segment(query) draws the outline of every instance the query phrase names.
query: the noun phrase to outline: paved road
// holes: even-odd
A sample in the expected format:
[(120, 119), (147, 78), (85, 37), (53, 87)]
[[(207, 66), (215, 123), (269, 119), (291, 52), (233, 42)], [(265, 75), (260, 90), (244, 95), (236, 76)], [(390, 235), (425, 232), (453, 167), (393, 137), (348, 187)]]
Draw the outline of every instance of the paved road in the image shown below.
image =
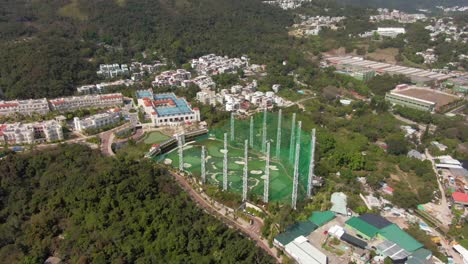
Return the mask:
[(114, 140), (115, 137), (114, 132), (124, 129), (131, 126), (131, 124), (129, 123), (125, 123), (125, 124), (107, 131), (103, 132), (98, 135), (100, 137), (101, 141), (101, 152), (106, 156), (114, 156), (115, 154), (112, 149), (112, 144)]
[[(450, 208), (449, 210), (447, 199), (445, 195), (445, 191), (444, 187), (441, 182), (441, 181), (437, 175), (437, 179), (438, 187), (441, 194), (440, 201), (440, 205), (434, 204), (434, 206), (437, 210), (439, 213), (441, 217), (437, 217), (443, 223), (446, 228), (448, 228), (449, 224), (451, 224), (452, 214)], [(435, 164), (434, 158), (432, 156), (429, 152), (428, 149), (425, 149), (425, 153), (426, 157), (432, 164), (434, 172), (438, 175), (438, 174)]]
[(228, 225), (241, 231), (255, 241), (256, 241), (257, 245), (266, 251), (270, 255), (275, 258), (278, 263), (281, 263), (281, 258), (276, 257), (276, 248), (269, 248), (268, 242), (260, 237), (260, 230), (262, 225), (261, 221), (255, 218), (253, 219), (254, 221), (253, 225), (247, 226), (235, 221), (228, 217), (224, 215), (225, 209), (223, 208), (219, 209), (210, 204), (203, 196), (194, 190), (186, 178), (176, 173), (171, 172), (171, 175), (177, 180), (179, 184), (192, 198), (196, 203), (204, 209), (211, 214), (220, 218)]
[[(439, 179), (437, 175), (437, 181), (440, 193), (441, 193), (440, 205), (436, 204), (433, 205), (437, 211), (438, 215), (437, 219), (441, 221), (446, 228), (451, 224), (452, 214), (451, 210), (449, 209), (444, 187)], [(448, 254), (452, 256), (454, 260), (454, 263), (462, 263), (462, 260), (459, 254), (453, 250), (453, 249), (450, 245), (449, 241), (445, 240), (444, 236), (435, 230), (440, 237), (443, 238), (441, 242), (443, 248), (447, 249)], [(426, 147), (425, 152), (426, 157), (431, 161), (435, 173), (438, 175), (434, 159)]]

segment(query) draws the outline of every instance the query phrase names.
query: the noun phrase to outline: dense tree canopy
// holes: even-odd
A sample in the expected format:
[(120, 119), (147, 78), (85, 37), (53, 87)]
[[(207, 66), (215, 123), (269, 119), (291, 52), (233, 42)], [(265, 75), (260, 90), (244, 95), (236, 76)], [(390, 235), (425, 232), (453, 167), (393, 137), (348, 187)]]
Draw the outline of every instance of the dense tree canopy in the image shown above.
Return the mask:
[(266, 60), (276, 57), (283, 57), (288, 41), (285, 27), (292, 23), (292, 17), (279, 8), (256, 1), (244, 0), (233, 1), (225, 0), (170, 1), (152, 0), (146, 1), (130, 0), (124, 1), (106, 0), (102, 1), (86, 0), (74, 1), (9, 1), (0, 7), (0, 12), (3, 16), (0, 22), (0, 86), (6, 98), (19, 97), (30, 97), (57, 96), (71, 93), (75, 85), (88, 82), (97, 78), (95, 71), (99, 63), (126, 63), (144, 51), (157, 52), (177, 64), (184, 63), (189, 59), (210, 53), (233, 56), (246, 54), (256, 59)]
[(139, 162), (105, 158), (84, 146), (72, 145), (49, 151), (22, 155), (9, 155), (0, 164), (0, 258), (7, 263), (25, 262), (42, 263), (49, 255), (55, 255), (70, 263), (252, 263), (272, 263), (272, 259), (252, 242), (243, 237), (197, 207), (181, 189), (177, 187), (170, 176), (147, 161)]

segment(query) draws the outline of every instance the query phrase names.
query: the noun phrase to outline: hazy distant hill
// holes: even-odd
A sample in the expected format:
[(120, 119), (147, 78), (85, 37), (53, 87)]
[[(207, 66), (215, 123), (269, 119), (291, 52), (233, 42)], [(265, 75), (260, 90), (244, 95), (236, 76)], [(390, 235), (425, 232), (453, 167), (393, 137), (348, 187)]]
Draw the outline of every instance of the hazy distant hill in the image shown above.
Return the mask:
[(419, 9), (429, 9), (436, 8), (434, 7), (440, 5), (444, 6), (467, 5), (468, 3), (466, 0), (336, 0), (338, 3), (355, 5), (359, 6), (380, 7), (390, 8), (402, 10), (413, 11)]

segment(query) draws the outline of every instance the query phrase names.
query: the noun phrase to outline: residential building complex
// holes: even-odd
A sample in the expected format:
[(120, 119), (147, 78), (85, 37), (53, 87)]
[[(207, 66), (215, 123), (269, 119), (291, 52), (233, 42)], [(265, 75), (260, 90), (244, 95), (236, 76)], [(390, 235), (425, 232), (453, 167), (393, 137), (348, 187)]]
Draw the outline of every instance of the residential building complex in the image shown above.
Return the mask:
[(433, 23), (424, 28), (430, 31), (431, 41), (435, 41), (439, 35), (445, 36), (445, 42), (457, 41), (461, 41), (467, 43), (468, 39), (467, 32), (467, 27), (458, 27), (456, 23), (451, 18), (447, 19), (440, 18), (432, 21)]
[(112, 94), (90, 95), (78, 96), (66, 97), (54, 99), (50, 100), (50, 106), (52, 111), (56, 111), (63, 112), (86, 108), (97, 108), (118, 106), (123, 104), (123, 95), (120, 93), (116, 93)]
[(424, 83), (433, 82), (438, 83), (444, 81), (452, 77), (450, 75), (414, 68), (379, 62), (367, 60), (362, 59), (364, 58), (349, 56), (330, 56), (325, 58), (326, 62), (328, 63), (327, 66), (333, 66), (339, 70), (353, 70), (357, 69), (361, 70), (363, 68), (374, 70), (378, 74), (382, 74), (386, 73), (392, 75), (404, 75), (411, 79), (412, 82), (417, 83)]
[(427, 18), (426, 15), (422, 14), (408, 14), (404, 12), (397, 10), (390, 10), (386, 8), (378, 8), (377, 10), (379, 14), (377, 15), (370, 16), (370, 21), (374, 22), (378, 22), (387, 20), (391, 20), (396, 21), (400, 23), (413, 23), (419, 20), (424, 20)]
[(302, 4), (306, 2), (310, 2), (312, 0), (270, 0), (268, 1), (263, 1), (263, 3), (274, 5), (276, 5), (285, 10), (298, 8), (298, 7), (302, 6)]
[(45, 141), (50, 142), (63, 140), (63, 133), (61, 125), (54, 120), (39, 122), (22, 124), (24, 123), (4, 124), (0, 126), (0, 142), (11, 144), (30, 144), (43, 142)]
[(308, 17), (306, 16), (300, 15), (302, 22), (298, 24), (294, 24), (292, 28), (298, 28), (298, 32), (301, 35), (318, 35), (320, 31), (324, 28), (329, 28), (333, 30), (337, 30), (339, 28), (338, 23), (345, 19), (345, 17), (316, 16)]
[(118, 86), (130, 86), (134, 84), (134, 81), (126, 79), (124, 80), (119, 80), (111, 82), (106, 82), (97, 84), (85, 85), (77, 87), (77, 92), (81, 94), (91, 94), (104, 93), (109, 87)]
[(109, 112), (96, 114), (86, 118), (82, 119), (81, 120), (78, 116), (74, 118), (74, 128), (76, 131), (83, 132), (90, 129), (97, 129), (114, 124), (120, 122), (121, 118), (120, 112), (111, 111)]
[(274, 105), (283, 106), (288, 103), (283, 98), (276, 95), (273, 91), (265, 92), (257, 91), (257, 82), (255, 81), (244, 86), (240, 85), (233, 85), (230, 90), (226, 89), (223, 89), (218, 93), (210, 89), (203, 89), (197, 93), (197, 100), (202, 103), (213, 105), (219, 104), (224, 105), (225, 110), (231, 112), (233, 111), (241, 113), (245, 113), (253, 106), (260, 108), (270, 108)]
[(152, 82), (153, 86), (180, 86), (184, 83), (183, 82), (188, 80), (191, 79), (191, 73), (183, 69), (178, 69), (176, 70), (165, 71), (160, 74), (160, 75), (156, 76), (154, 81)]
[(119, 93), (114, 93), (112, 94), (90, 95), (67, 97), (53, 99), (47, 100), (46, 98), (40, 99), (19, 100), (5, 101), (0, 101), (0, 115), (20, 114), (25, 115), (30, 115), (34, 113), (44, 115), (51, 111), (56, 111), (63, 112), (86, 108), (96, 108), (118, 106), (123, 104), (123, 95)]
[(191, 62), (191, 67), (200, 75), (215, 75), (225, 73), (235, 73), (239, 69), (246, 69), (249, 65), (249, 59), (247, 56), (243, 56), (240, 58), (233, 58), (218, 56), (214, 54), (210, 54), (201, 57), (197, 59), (193, 59)]
[(183, 98), (179, 98), (173, 93), (157, 94), (153, 94), (153, 92), (150, 88), (149, 90), (140, 90), (136, 92), (139, 107), (145, 112), (147, 117), (151, 119), (152, 124), (155, 126), (175, 126), (200, 121), (200, 112), (198, 108), (191, 108), (190, 104)]
[(107, 78), (112, 78), (123, 75), (129, 74), (129, 69), (127, 65), (125, 64), (120, 65), (118, 64), (101, 64), (98, 71), (96, 73)]
[(394, 89), (386, 94), (385, 99), (386, 100), (395, 105), (400, 105), (419, 110), (433, 112), (444, 112), (451, 108), (459, 102), (463, 101), (463, 99), (456, 96), (431, 89), (413, 86), (403, 84), (398, 86)]
[(8, 101), (0, 101), (0, 115), (7, 115), (19, 113), (25, 115), (30, 115), (34, 113), (41, 114), (47, 114), (49, 111), (49, 105), (47, 99), (43, 98), (43, 99), (16, 100)]

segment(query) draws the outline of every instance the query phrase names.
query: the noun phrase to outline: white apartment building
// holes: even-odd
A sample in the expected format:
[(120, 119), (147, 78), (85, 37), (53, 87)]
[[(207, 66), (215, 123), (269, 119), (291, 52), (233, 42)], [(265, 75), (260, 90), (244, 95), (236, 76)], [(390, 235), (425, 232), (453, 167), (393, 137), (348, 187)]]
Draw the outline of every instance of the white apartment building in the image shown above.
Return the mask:
[(216, 86), (215, 82), (213, 80), (210, 76), (202, 75), (191, 80), (191, 82), (198, 86), (201, 89), (214, 89)]
[(41, 99), (18, 100), (6, 101), (0, 101), (0, 115), (8, 115), (18, 113), (26, 115), (30, 115), (34, 113), (45, 114), (49, 112), (49, 106), (46, 98)]
[(123, 75), (129, 74), (129, 69), (127, 65), (125, 64), (120, 65), (118, 64), (101, 64), (100, 67), (99, 71), (95, 72), (99, 75), (103, 76), (107, 78), (113, 78), (118, 76)]
[(71, 111), (84, 108), (98, 108), (118, 106), (123, 104), (123, 95), (120, 93), (115, 93), (111, 94), (90, 95), (67, 97), (59, 98), (50, 100), (50, 106), (52, 111), (57, 111), (62, 112)]
[(399, 27), (378, 27), (377, 31), (376, 32), (381, 36), (394, 38), (400, 34), (405, 34), (405, 28)]
[(51, 121), (46, 121), (42, 122), (37, 125), (34, 126), (36, 134), (37, 136), (37, 133), (43, 133), (44, 136), (47, 142), (58, 141), (60, 141), (64, 139), (62, 126), (61, 126), (59, 122), (55, 120), (49, 120)]
[(133, 80), (127, 79), (123, 79), (125, 80), (119, 80), (111, 82), (105, 82), (97, 84), (86, 85), (80, 86), (76, 88), (77, 92), (81, 94), (89, 94), (104, 93), (108, 87), (119, 86), (125, 86), (127, 87), (133, 85), (135, 82)]
[(85, 131), (89, 129), (96, 129), (117, 123), (121, 120), (121, 116), (119, 112), (105, 112), (107, 113), (102, 113), (98, 114), (82, 119), (81, 120), (78, 116), (74, 118), (74, 129), (77, 131), (81, 132)]
[(24, 123), (4, 124), (0, 126), (0, 142), (6, 142), (10, 144), (27, 144), (40, 143), (45, 141), (50, 142), (64, 140), (63, 134), (62, 127), (58, 122), (54, 120), (39, 122), (22, 124)]

